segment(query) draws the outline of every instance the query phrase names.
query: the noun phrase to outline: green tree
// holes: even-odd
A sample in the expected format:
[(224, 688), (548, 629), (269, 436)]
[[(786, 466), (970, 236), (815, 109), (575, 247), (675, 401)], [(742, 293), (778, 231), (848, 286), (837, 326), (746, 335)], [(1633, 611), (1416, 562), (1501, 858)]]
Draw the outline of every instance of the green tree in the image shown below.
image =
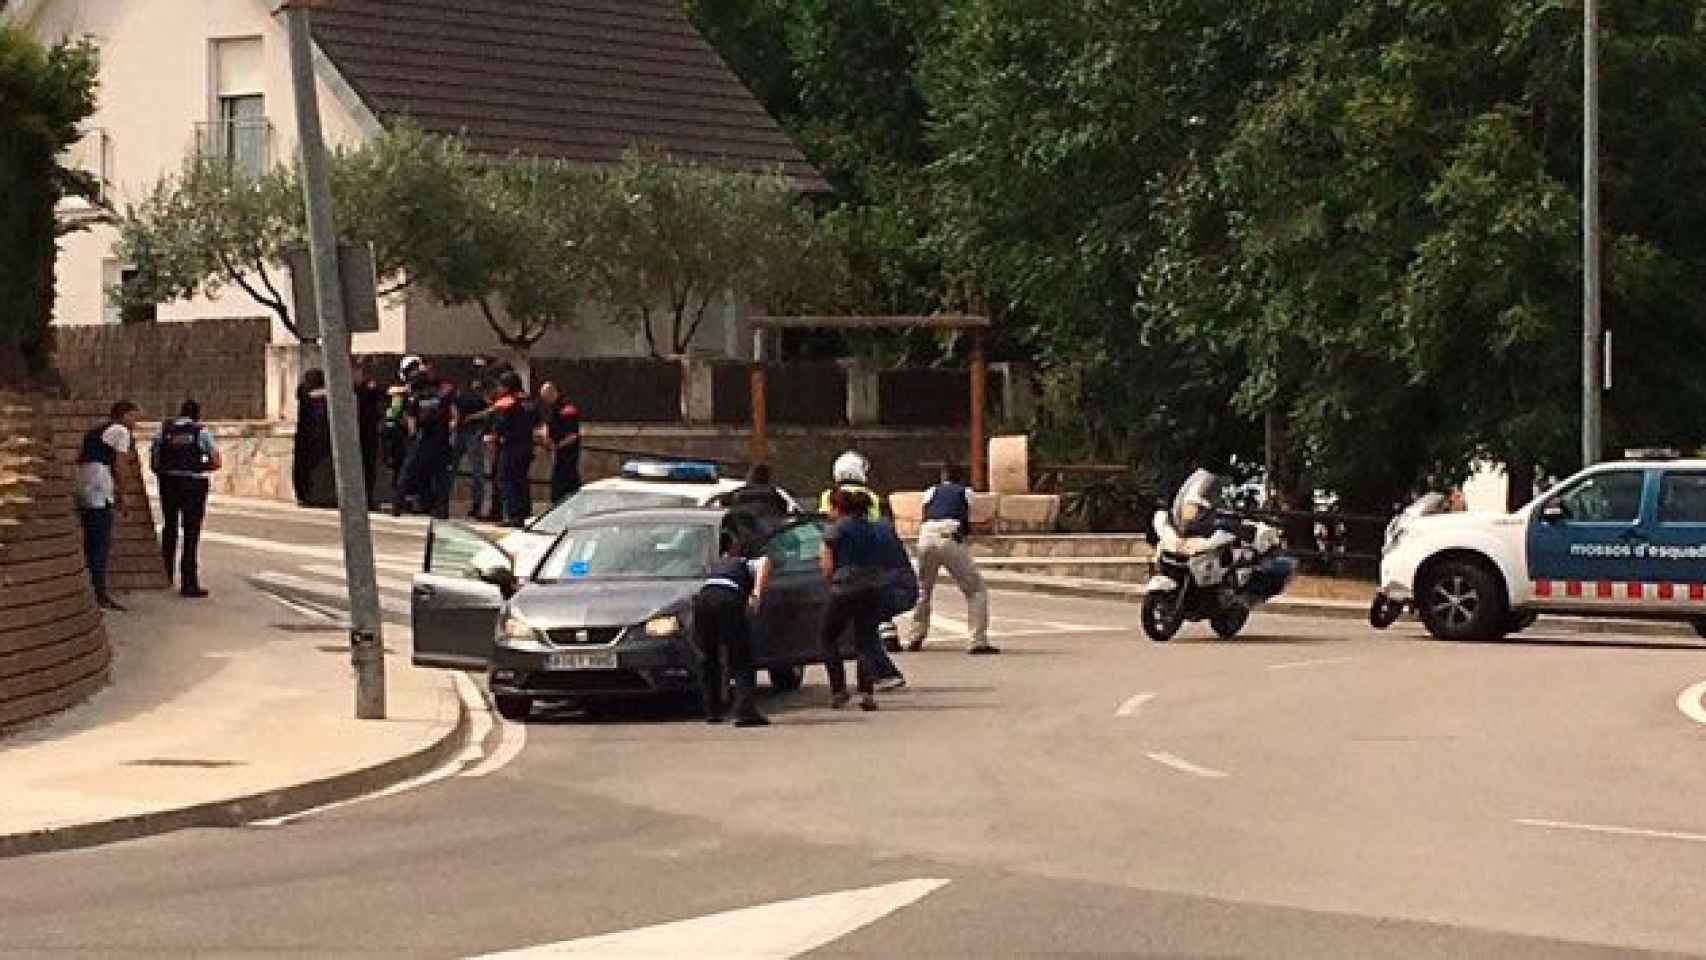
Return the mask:
[(0, 119), (0, 215), (0, 376), (46, 373), (51, 359), (51, 324), (55, 297), (58, 224), (56, 209), (65, 196), (94, 197), (96, 185), (90, 177), (61, 163), (62, 154), (80, 139), (79, 125), (95, 112), (98, 74), (97, 53), (92, 45), (82, 41), (43, 46), (14, 25), (0, 21)]

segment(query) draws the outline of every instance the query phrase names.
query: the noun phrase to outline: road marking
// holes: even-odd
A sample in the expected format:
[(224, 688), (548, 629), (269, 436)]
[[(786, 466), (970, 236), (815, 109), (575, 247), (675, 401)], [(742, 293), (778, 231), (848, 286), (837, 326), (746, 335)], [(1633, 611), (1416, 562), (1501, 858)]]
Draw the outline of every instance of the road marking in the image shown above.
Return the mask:
[(1706, 681), (1702, 681), (1687, 688), (1680, 693), (1677, 700), (1677, 706), (1683, 714), (1698, 723), (1706, 724), (1706, 705), (1703, 705), (1703, 698), (1706, 698)]
[(1134, 716), (1144, 704), (1155, 698), (1156, 694), (1151, 692), (1134, 695), (1122, 703), (1115, 711), (1115, 716), (1122, 717)]
[(1293, 661), (1269, 665), (1265, 668), (1272, 671), (1295, 669), (1307, 667), (1329, 665), (1350, 662), (1355, 658), (1349, 657), (1336, 657)]
[(335, 622), (336, 618), (324, 610), (280, 595), (268, 593), (269, 597), (282, 606), (301, 616), (314, 620), (324, 622)]
[[(344, 607), (349, 604), (345, 584), (309, 579), (278, 571), (264, 570), (249, 576), (250, 580), (262, 584), (293, 589)], [(412, 615), (409, 604), (394, 599), (381, 593), (379, 600), (382, 611), (397, 616), (407, 618)]]
[[(203, 541), (276, 554), (285, 554), (313, 560), (328, 560), (342, 562), (343, 556), (340, 548), (313, 547), (267, 539), (204, 530), (200, 536)], [(375, 554), (376, 561), (406, 565), (418, 562), (416, 558), (394, 554)]]
[[(302, 570), (319, 576), (326, 577), (340, 584), (347, 584), (346, 571), (342, 568), (324, 564), (307, 564), (300, 566)], [(396, 578), (376, 575), (376, 583), (379, 589), (408, 596), (412, 588), (410, 581)]]
[(1514, 822), (1521, 825), (1548, 829), (1576, 831), (1608, 835), (1674, 840), (1695, 843), (1706, 843), (1706, 834), (1604, 825), (1589, 824), (1549, 820), (1518, 818)]
[(766, 904), (653, 926), (504, 952), (485, 954), (475, 960), (520, 960), (524, 958), (583, 956), (611, 957), (714, 957), (726, 960), (782, 960), (799, 956), (843, 937), (924, 898), (949, 882), (944, 879), (917, 879)]
[(1173, 754), (1163, 752), (1157, 753), (1153, 752), (1146, 755), (1152, 760), (1180, 771), (1201, 777), (1215, 779), (1224, 778), (1229, 775), (1225, 772), (1211, 769), (1191, 763)]

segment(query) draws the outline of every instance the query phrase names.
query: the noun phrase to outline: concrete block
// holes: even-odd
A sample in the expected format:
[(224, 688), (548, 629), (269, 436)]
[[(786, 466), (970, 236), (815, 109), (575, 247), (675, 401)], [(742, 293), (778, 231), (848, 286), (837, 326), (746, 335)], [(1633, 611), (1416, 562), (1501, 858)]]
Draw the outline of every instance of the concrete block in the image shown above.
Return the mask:
[(1056, 495), (1006, 495), (999, 498), (996, 527), (999, 532), (1046, 532), (1054, 529), (1059, 517), (1060, 507), (1060, 497)]
[(983, 493), (973, 493), (971, 505), (971, 523), (974, 531), (989, 532), (994, 530), (1001, 497), (997, 494)]
[(989, 488), (991, 492), (1001, 494), (1028, 494), (1029, 488), (1028, 437), (1023, 435), (992, 437), (989, 442)]

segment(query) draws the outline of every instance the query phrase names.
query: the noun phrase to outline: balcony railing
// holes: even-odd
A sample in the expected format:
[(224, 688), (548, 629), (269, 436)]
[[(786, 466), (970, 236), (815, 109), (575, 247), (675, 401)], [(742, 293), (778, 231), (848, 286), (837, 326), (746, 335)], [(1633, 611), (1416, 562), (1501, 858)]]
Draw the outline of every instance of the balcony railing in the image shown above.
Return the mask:
[(246, 175), (259, 176), (271, 167), (272, 125), (265, 116), (196, 123), (198, 154), (204, 158), (225, 161), (235, 171)]

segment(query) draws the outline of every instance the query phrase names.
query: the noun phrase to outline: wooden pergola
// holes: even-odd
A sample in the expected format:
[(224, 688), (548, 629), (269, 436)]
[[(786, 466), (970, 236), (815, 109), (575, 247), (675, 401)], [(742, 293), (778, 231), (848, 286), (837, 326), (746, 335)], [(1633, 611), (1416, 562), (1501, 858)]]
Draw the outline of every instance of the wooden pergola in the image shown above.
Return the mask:
[(916, 316), (798, 316), (750, 318), (754, 342), (753, 360), (750, 368), (751, 416), (751, 458), (754, 463), (767, 462), (768, 454), (764, 333), (768, 331), (804, 330), (855, 330), (900, 329), (968, 330), (972, 336), (969, 383), (970, 449), (967, 461), (973, 487), (979, 489), (987, 488), (987, 468), (984, 446), (984, 417), (987, 371), (985, 352), (985, 333), (991, 322), (984, 316), (953, 314)]

